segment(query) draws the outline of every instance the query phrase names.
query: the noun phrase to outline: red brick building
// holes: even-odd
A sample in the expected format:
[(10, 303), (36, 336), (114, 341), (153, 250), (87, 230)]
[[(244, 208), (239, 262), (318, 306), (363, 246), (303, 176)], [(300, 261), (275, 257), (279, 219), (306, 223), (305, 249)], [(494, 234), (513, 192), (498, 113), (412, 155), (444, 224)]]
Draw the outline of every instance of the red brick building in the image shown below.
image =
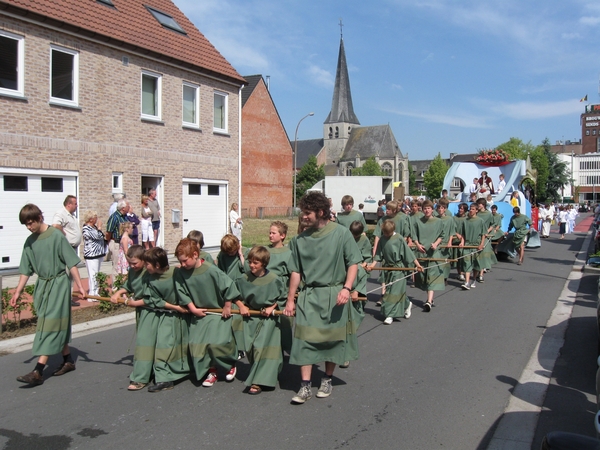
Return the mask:
[(293, 150), (282, 122), (262, 75), (245, 76), (248, 84), (242, 91), (242, 201), (242, 217), (260, 217), (287, 214), (292, 203), (293, 179)]

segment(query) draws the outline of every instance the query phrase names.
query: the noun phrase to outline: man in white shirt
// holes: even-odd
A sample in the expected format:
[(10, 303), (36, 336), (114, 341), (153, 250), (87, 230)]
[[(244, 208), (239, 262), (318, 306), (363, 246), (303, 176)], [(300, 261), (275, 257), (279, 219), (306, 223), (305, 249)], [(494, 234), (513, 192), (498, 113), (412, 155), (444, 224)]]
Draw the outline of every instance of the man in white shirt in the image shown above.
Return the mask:
[[(76, 254), (77, 252), (82, 240), (82, 235), (77, 218), (74, 214), (78, 207), (77, 198), (72, 195), (68, 195), (63, 202), (64, 207), (60, 210), (56, 212), (53, 218), (52, 226), (62, 232), (73, 249)], [(78, 302), (71, 300), (71, 306), (79, 306)]]
[(506, 185), (505, 178), (503, 174), (500, 174), (499, 177), (499, 181), (496, 193), (498, 194), (502, 192)]

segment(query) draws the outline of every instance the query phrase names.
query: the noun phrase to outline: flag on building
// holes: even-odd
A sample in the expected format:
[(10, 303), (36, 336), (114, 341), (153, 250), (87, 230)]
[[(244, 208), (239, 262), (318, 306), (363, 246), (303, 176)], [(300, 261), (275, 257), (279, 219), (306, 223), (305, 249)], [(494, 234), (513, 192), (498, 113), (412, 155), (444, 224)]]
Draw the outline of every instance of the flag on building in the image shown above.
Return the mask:
[(584, 102), (588, 100), (588, 97), (586, 93), (586, 96), (581, 99), (580, 102)]

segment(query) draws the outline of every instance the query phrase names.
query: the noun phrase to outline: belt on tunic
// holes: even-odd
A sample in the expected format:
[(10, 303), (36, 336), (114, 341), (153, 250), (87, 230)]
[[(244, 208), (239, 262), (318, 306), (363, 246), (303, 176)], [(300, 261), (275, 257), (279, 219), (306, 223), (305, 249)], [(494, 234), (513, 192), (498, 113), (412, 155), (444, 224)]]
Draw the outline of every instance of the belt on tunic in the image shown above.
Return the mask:
[(38, 279), (46, 281), (49, 281), (57, 278), (61, 276), (65, 276), (67, 275), (66, 271), (63, 271), (58, 274), (52, 277), (47, 277), (49, 278), (43, 277), (42, 277), (38, 275)]

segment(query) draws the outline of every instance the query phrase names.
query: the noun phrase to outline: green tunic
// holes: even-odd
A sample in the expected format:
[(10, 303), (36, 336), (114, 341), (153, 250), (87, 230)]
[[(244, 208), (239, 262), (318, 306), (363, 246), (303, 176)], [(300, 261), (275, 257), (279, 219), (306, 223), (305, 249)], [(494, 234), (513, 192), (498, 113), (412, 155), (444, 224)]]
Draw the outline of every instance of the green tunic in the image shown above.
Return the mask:
[(514, 228), (515, 230), (512, 240), (515, 247), (519, 247), (524, 241), (528, 233), (528, 226), (532, 225), (531, 219), (527, 216), (523, 214), (513, 215), (510, 220), (508, 231)]
[[(480, 217), (476, 216), (474, 217), (469, 217), (459, 222), (458, 233), (464, 237), (464, 246), (480, 246), (482, 236), (486, 234), (486, 229), (483, 221)], [(481, 270), (478, 260), (480, 253), (476, 248), (472, 249), (464, 248), (459, 250), (459, 268), (461, 272), (470, 273), (473, 269), (478, 271)]]
[[(129, 380), (141, 383), (148, 383), (152, 376), (155, 356), (156, 340), (158, 331), (159, 317), (154, 310), (142, 307), (136, 308), (136, 345), (134, 355), (134, 361), (133, 370)], [(142, 298), (145, 284), (148, 283), (150, 274), (144, 270), (136, 271), (130, 267), (124, 288), (136, 299)]]
[[(232, 332), (231, 319), (223, 319), (220, 314), (208, 314), (203, 317), (190, 315), (189, 336), (189, 352), (192, 364), (197, 380), (202, 379), (210, 367), (214, 367), (218, 364), (228, 371), (237, 361), (237, 348)], [(215, 266), (204, 262), (200, 267), (190, 270), (180, 269), (175, 273), (174, 284), (180, 304), (185, 305), (192, 303), (199, 308), (224, 308), (225, 302), (237, 300), (240, 296), (234, 282)]]
[(494, 214), (492, 212), (492, 225), (494, 228), (492, 231), (493, 237), (492, 235), (492, 240), (494, 241), (499, 239), (504, 236), (504, 233), (501, 228), (502, 224), (502, 221), (504, 217), (502, 214), (498, 213)]
[[(270, 260), (267, 269), (283, 279), (282, 280), (287, 289), (289, 286), (290, 276), (289, 263), (291, 256), (291, 249), (287, 246), (276, 248), (269, 246), (268, 248), (270, 255)], [(278, 317), (281, 329), (281, 345), (283, 350), (289, 354), (291, 350), (293, 335), (293, 328), (294, 318), (282, 315)], [(285, 307), (286, 297), (279, 302), (279, 309), (283, 310)]]
[(385, 216), (381, 218), (378, 222), (374, 231), (374, 236), (381, 238), (382, 235), (381, 228), (383, 224), (386, 220), (393, 220), (395, 225), (395, 232), (401, 235), (406, 238), (410, 235), (410, 225), (409, 216), (401, 212), (397, 212), (395, 216)]
[[(280, 316), (265, 317), (261, 316), (244, 317), (244, 330), (245, 350), (251, 366), (250, 371), (245, 383), (248, 387), (254, 384), (265, 386), (276, 387), (277, 377), (283, 366), (283, 357), (281, 345)], [(278, 303), (287, 296), (288, 289), (280, 278), (273, 272), (267, 272), (263, 277), (257, 278), (251, 273), (245, 275), (236, 281), (236, 285), (245, 304), (251, 309), (257, 310)]]
[(355, 221), (362, 222), (365, 232), (367, 228), (367, 225), (365, 220), (363, 214), (355, 210), (352, 210), (349, 212), (344, 211), (337, 214), (337, 222), (341, 225), (349, 229), (351, 224)]
[[(187, 355), (188, 341), (188, 323), (181, 313), (167, 310), (154, 312), (157, 316), (157, 329), (154, 362), (155, 381), (158, 383), (163, 382), (175, 381), (189, 374), (190, 369)], [(149, 274), (144, 291), (143, 298), (146, 305), (151, 308), (162, 309), (166, 303), (177, 305), (178, 303), (173, 281), (174, 275), (179, 269), (170, 268), (162, 274)]]
[(47, 230), (40, 234), (32, 233), (26, 240), (24, 245), (19, 269), (19, 273), (28, 277), (36, 273), (38, 277), (35, 286), (33, 302), (38, 318), (32, 350), (34, 356), (51, 355), (60, 353), (71, 340), (71, 281), (64, 267), (70, 269), (79, 263), (79, 259), (62, 233), (54, 227), (48, 226)]
[[(467, 216), (465, 215), (461, 216), (455, 215), (453, 217), (455, 224), (456, 231), (460, 229), (460, 223), (465, 220)], [(452, 259), (458, 259), (462, 254), (462, 250), (460, 250), (456, 247), (453, 247), (451, 252), (452, 256)], [(453, 245), (458, 245), (461, 241), (455, 237), (452, 241)], [(461, 271), (459, 263), (452, 263), (452, 267), (458, 267), (459, 272)]]
[[(493, 250), (490, 239), (486, 237), (486, 243), (483, 250), (480, 253), (478, 257), (478, 263), (481, 267), (481, 269), (491, 269), (492, 265), (497, 263), (497, 259)], [(490, 211), (485, 210), (477, 212), (477, 216), (481, 218), (484, 222), (486, 234), (492, 225), (493, 221), (493, 217)]]
[[(441, 237), (442, 243), (446, 238), (443, 223), (439, 218), (430, 217), (429, 220), (424, 216), (417, 219), (413, 219), (411, 236), (413, 240), (417, 241), (426, 249), (426, 253), (421, 253), (415, 250), (415, 254), (417, 258), (430, 258), (439, 259), (443, 258), (439, 246), (435, 249), (431, 248), (431, 244)], [(425, 291), (436, 291), (445, 290), (444, 273), (442, 265), (436, 261), (420, 261), (425, 271), (415, 273), (415, 282), (416, 286)]]
[[(440, 246), (448, 246), (450, 242), (450, 238), (456, 234), (456, 223), (452, 216), (445, 215), (439, 217), (443, 224), (445, 237)], [(452, 259), (453, 253), (453, 248), (440, 248), (440, 252), (443, 258)], [(446, 263), (442, 266), (444, 273), (444, 277), (446, 280), (449, 276), (451, 268), (451, 263)]]
[[(382, 313), (384, 317), (391, 317), (396, 318), (403, 317), (410, 302), (406, 294), (406, 272), (400, 271), (382, 271), (383, 277), (383, 281), (386, 285), (386, 291), (382, 300)], [(396, 233), (389, 238), (384, 237), (380, 240), (375, 257), (375, 261), (381, 261), (383, 267), (389, 267), (398, 268), (407, 267), (415, 261), (415, 255), (408, 246), (402, 236)]]
[(351, 306), (347, 303), (343, 305), (336, 305), (337, 297), (343, 286), (349, 267), (361, 261), (360, 252), (350, 232), (344, 227), (331, 222), (320, 229), (308, 229), (290, 241), (292, 256), (289, 270), (300, 274), (305, 288), (299, 293), (296, 310), (295, 331), (290, 360), (291, 364), (308, 365), (326, 361), (338, 364), (358, 358), (358, 352), (350, 354), (348, 347), (357, 349), (357, 337), (351, 319)]
[(200, 249), (199, 258), (206, 260), (205, 261), (210, 263), (214, 265), (215, 263), (213, 257), (208, 252), (201, 250)]
[[(245, 264), (242, 264), (238, 254), (233, 255), (229, 255), (222, 251), (217, 255), (218, 267), (220, 269), (235, 282), (235, 281), (243, 276), (249, 269), (248, 263), (245, 257)], [(239, 351), (243, 351), (245, 347), (244, 340), (243, 319), (239, 314), (234, 314), (230, 322)], [(232, 310), (238, 310), (238, 306), (232, 303)], [(243, 249), (243, 252), (246, 257), (248, 251)]]

